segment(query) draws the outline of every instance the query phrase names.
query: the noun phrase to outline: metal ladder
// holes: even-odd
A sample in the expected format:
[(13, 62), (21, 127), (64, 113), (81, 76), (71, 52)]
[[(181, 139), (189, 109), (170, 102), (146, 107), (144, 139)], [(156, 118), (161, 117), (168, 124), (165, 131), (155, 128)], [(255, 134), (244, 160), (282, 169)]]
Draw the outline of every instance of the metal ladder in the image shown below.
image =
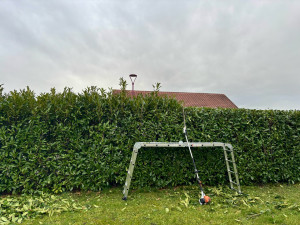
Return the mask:
[[(233, 149), (232, 145), (228, 143), (216, 142), (191, 142), (189, 147), (223, 147), (224, 151), (225, 160), (227, 168), (230, 185), (231, 189), (235, 190), (236, 191), (240, 194), (241, 194), (241, 190), (238, 176), (237, 169), (234, 157)], [(127, 200), (129, 190), (130, 186), (137, 157), (139, 149), (142, 147), (179, 147), (184, 148), (188, 147), (188, 146), (187, 142), (136, 142), (133, 148), (131, 160), (130, 161), (126, 179), (123, 192), (124, 197), (121, 199), (126, 200)], [(233, 174), (234, 174), (235, 181), (232, 180)], [(228, 152), (231, 157), (230, 158), (229, 160), (228, 156)], [(232, 170), (231, 171), (231, 167), (234, 169)], [(230, 168), (230, 166), (231, 162), (232, 164)]]
[[(227, 168), (228, 175), (230, 184), (230, 188), (238, 192), (238, 194), (242, 194), (241, 189), (238, 174), (235, 160), (234, 155), (233, 149), (231, 145), (227, 145), (227, 146), (224, 145), (223, 147), (224, 151), (224, 155)], [(233, 171), (232, 169), (233, 167)], [(233, 180), (234, 179), (236, 180)]]

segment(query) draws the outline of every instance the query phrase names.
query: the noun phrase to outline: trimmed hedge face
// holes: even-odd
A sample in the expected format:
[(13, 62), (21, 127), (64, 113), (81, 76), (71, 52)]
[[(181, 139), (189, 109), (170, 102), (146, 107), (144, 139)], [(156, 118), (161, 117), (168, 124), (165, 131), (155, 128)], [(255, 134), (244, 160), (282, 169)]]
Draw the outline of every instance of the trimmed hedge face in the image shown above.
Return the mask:
[[(4, 94), (0, 91), (0, 193), (32, 192), (39, 190), (55, 192), (68, 191), (76, 189), (95, 191), (107, 186), (124, 184), (133, 146), (137, 141), (184, 141), (182, 107), (176, 100), (158, 97), (155, 91), (147, 97), (138, 96), (133, 99), (127, 97), (123, 91), (119, 96), (94, 87), (90, 87), (78, 95), (66, 88), (63, 93), (56, 93), (54, 88), (50, 92), (37, 96), (29, 89)], [(300, 111), (294, 111), (191, 108), (186, 108), (186, 113), (189, 141), (199, 141), (208, 142), (215, 141), (231, 143), (235, 149), (235, 155), (241, 184), (284, 182), (292, 183), (300, 181)], [(139, 153), (133, 178), (133, 187), (150, 186), (162, 187), (168, 185), (190, 184), (195, 182), (192, 162), (187, 148), (142, 148)], [(203, 183), (210, 185), (227, 184), (228, 180), (222, 148), (201, 148), (192, 150)]]

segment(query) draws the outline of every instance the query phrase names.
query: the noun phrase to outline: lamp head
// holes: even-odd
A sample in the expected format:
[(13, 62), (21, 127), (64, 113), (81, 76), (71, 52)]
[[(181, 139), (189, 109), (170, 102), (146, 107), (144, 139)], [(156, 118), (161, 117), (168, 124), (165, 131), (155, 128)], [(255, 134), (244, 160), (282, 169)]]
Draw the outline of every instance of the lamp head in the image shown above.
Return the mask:
[(129, 76), (131, 80), (132, 83), (134, 83), (137, 77), (137, 75), (135, 74), (130, 74)]

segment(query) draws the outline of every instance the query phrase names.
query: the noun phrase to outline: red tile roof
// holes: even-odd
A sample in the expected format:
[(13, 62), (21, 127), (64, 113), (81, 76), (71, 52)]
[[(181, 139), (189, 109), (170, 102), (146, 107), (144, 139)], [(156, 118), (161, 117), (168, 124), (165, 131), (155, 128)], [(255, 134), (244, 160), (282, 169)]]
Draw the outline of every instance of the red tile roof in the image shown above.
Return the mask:
[[(207, 93), (200, 93), (178, 92), (161, 92), (161, 91), (157, 93), (161, 96), (167, 95), (168, 96), (176, 98), (179, 101), (183, 101), (185, 107), (193, 106), (194, 107), (200, 107), (219, 108), (217, 107), (224, 108), (238, 108), (227, 96), (223, 94)], [(134, 95), (142, 94), (144, 95), (149, 94), (152, 92), (150, 91), (140, 91), (136, 90), (135, 92), (134, 90)], [(120, 93), (120, 90), (113, 90), (113, 93)], [(127, 91), (128, 95), (131, 95), (131, 91)]]

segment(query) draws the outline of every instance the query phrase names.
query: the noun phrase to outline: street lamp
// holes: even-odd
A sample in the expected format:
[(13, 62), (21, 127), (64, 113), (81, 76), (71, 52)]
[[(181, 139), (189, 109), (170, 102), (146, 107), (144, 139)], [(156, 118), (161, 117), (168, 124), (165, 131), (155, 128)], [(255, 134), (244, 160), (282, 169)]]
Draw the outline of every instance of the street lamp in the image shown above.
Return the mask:
[(132, 97), (134, 93), (134, 83), (137, 77), (137, 75), (135, 74), (130, 74), (129, 76), (131, 80), (132, 84)]

